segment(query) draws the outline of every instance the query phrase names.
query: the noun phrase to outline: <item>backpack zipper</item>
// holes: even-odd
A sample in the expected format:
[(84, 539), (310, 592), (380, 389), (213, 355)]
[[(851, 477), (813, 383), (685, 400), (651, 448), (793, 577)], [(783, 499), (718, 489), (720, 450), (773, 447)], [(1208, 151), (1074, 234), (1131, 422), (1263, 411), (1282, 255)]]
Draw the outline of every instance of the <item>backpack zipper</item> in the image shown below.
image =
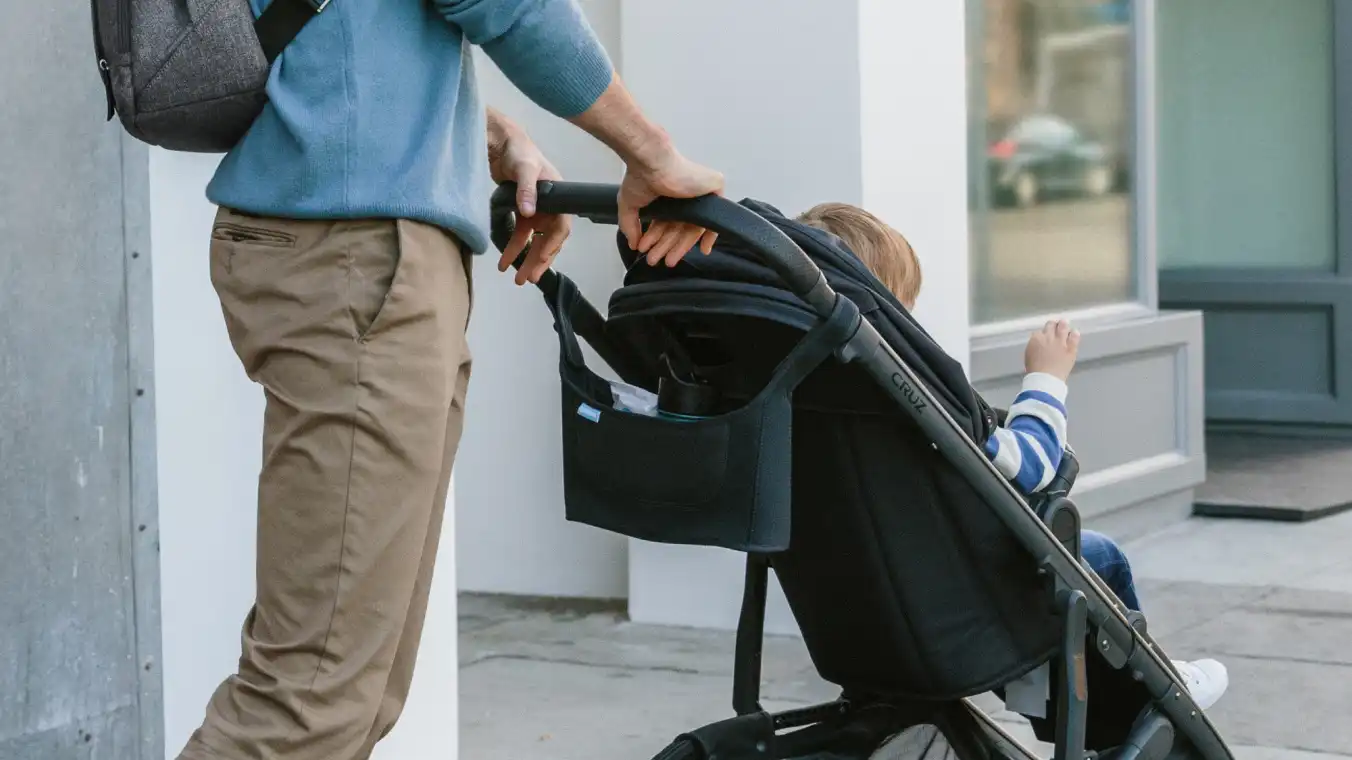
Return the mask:
[[(105, 56), (99, 21), (98, 6), (104, 0), (91, 0), (91, 10), (94, 44), (98, 69), (104, 87), (106, 100), (106, 120), (112, 120), (115, 115), (116, 111), (111, 79), (110, 66)], [(123, 0), (118, 0), (120, 5)]]
[(116, 107), (112, 87), (110, 72), (106, 59), (100, 58), (98, 64), (102, 81), (104, 86), (106, 99), (106, 121), (110, 121), (116, 116)]
[(115, 19), (116, 42), (119, 51), (130, 52), (131, 0), (115, 0), (114, 4), (117, 11)]
[(112, 31), (117, 36), (112, 38), (120, 53), (131, 53), (131, 0), (112, 0), (112, 9), (114, 9), (114, 16), (112, 16)]

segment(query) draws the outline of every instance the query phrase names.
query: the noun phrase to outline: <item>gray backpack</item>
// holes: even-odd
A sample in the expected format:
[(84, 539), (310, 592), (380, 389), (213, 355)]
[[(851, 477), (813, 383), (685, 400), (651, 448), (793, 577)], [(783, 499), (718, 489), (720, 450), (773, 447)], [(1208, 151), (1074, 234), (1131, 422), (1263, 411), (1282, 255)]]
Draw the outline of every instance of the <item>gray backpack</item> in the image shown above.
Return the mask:
[(108, 95), (108, 120), (117, 115), (128, 132), (141, 141), (172, 150), (211, 153), (228, 152), (249, 128), (266, 103), (265, 87), (271, 64), (310, 19), (323, 10), (329, 0), (273, 0), (256, 21), (249, 0), (92, 0), (96, 60)]

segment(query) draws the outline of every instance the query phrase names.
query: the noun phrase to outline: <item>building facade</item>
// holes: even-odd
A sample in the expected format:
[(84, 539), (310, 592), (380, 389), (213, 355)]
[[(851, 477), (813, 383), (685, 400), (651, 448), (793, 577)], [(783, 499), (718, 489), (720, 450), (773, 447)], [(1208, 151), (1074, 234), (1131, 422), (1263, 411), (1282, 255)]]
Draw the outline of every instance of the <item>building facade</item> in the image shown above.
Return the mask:
[[(1342, 204), (1334, 188), (1352, 163), (1337, 134), (1346, 106), (1348, 0), (1205, 0), (839, 0), (828, 4), (793, 0), (583, 0), (582, 5), (632, 91), (689, 157), (725, 171), (730, 198), (757, 197), (792, 213), (829, 199), (864, 205), (904, 232), (919, 253), (926, 280), (916, 315), (994, 403), (1007, 403), (1020, 379), (1025, 335), (1051, 316), (1070, 316), (1085, 335), (1070, 398), (1071, 438), (1084, 464), (1077, 497), (1091, 525), (1124, 538), (1183, 519), (1205, 474), (1204, 423), (1309, 426), (1352, 423), (1340, 337), (1345, 327)], [(23, 614), (0, 618), (0, 757), (75, 757), (71, 742), (104, 742), (110, 757), (171, 758), (198, 722), (210, 690), (236, 665), (240, 626), (253, 594), (254, 511), (263, 400), (229, 349), (205, 256), (213, 211), (201, 192), (219, 157), (149, 151), (102, 122), (104, 103), (80, 12), (55, 6), (23, 10), (23, 23), (0, 27), (0, 64), (32, 75), (7, 78), (0, 118), (0, 307), (0, 498), (23, 531), (0, 537), (0, 600)], [(476, 267), (471, 399), (419, 672), (405, 717), (377, 758), (444, 760), (455, 755), (457, 591), (627, 599), (637, 621), (731, 628), (740, 594), (740, 557), (720, 551), (650, 545), (567, 523), (563, 517), (555, 336), (539, 295), (497, 274), (487, 256)], [(477, 61), (487, 100), (524, 124), (569, 179), (616, 182), (623, 167), (590, 137), (532, 107), (482, 56)], [(600, 304), (623, 278), (611, 230), (580, 222), (558, 265)], [(85, 660), (74, 659), (80, 630), (122, 631)], [(769, 629), (794, 630), (782, 597), (770, 609)], [(103, 692), (80, 691), (96, 675), (110, 684)]]
[[(1085, 334), (1070, 399), (1071, 439), (1084, 465), (1076, 498), (1091, 525), (1125, 538), (1184, 518), (1191, 509), (1192, 489), (1205, 478), (1202, 314), (1160, 309), (1157, 286), (1157, 188), (1156, 3), (984, 0), (965, 4), (857, 2), (825, 8), (802, 4), (770, 21), (762, 9), (731, 11), (713, 2), (688, 17), (689, 7), (622, 12), (624, 31), (646, 41), (638, 51), (625, 47), (624, 72), (633, 87), (696, 155), (727, 170), (733, 198), (752, 194), (793, 213), (825, 199), (851, 201), (877, 212), (908, 236), (920, 256), (925, 280), (916, 315), (948, 351), (966, 364), (975, 385), (995, 403), (1008, 403), (1021, 379), (1026, 335), (1052, 316), (1069, 316)], [(633, 543), (629, 547), (628, 605), (635, 620), (728, 627), (736, 624), (739, 558), (719, 551)], [(723, 20), (711, 34), (718, 49), (746, 50), (673, 67), (683, 48), (682, 32), (694, 36), (705, 12)], [(768, 627), (790, 633), (795, 626), (781, 599), (770, 610)]]

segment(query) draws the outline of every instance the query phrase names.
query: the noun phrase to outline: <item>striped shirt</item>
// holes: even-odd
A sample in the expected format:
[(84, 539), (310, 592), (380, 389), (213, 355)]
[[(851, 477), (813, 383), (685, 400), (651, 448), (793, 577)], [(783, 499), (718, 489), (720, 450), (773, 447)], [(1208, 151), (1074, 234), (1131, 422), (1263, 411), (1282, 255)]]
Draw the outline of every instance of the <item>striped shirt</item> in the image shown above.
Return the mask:
[(1024, 379), (1022, 388), (1009, 409), (1005, 427), (998, 428), (985, 444), (985, 451), (1001, 474), (1011, 481), (1022, 493), (1029, 494), (1045, 489), (1055, 475), (1060, 464), (1067, 438), (1067, 415), (1065, 403), (1068, 389), (1064, 381), (1046, 373), (1030, 373)]

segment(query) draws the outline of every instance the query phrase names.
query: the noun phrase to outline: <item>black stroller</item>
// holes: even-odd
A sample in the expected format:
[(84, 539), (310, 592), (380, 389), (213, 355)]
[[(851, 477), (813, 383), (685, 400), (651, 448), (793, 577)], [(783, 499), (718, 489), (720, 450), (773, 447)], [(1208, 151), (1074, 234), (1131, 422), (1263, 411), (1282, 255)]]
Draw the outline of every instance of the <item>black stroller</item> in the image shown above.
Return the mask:
[[(644, 218), (688, 220), (721, 233), (711, 256), (690, 255), (675, 268), (635, 266), (641, 257), (618, 241), (628, 272), (604, 319), (567, 278), (551, 271), (539, 281), (560, 337), (567, 518), (644, 540), (723, 547), (747, 553), (747, 565), (733, 682), (734, 718), (684, 732), (658, 756), (663, 760), (862, 760), (869, 757), (1031, 760), (1034, 756), (966, 698), (1021, 682), (1044, 683), (1040, 708), (1027, 711), (1038, 738), (1055, 743), (1055, 760), (1081, 760), (1091, 753), (1111, 760), (1233, 760), (1225, 744), (1146, 633), (1144, 617), (1127, 610), (1079, 560), (1080, 515), (1067, 497), (1079, 465), (1068, 455), (1052, 487), (1030, 504), (1001, 477), (978, 448), (1001, 418), (974, 392), (962, 372), (837, 238), (787, 219), (769, 205), (708, 197), (685, 201), (662, 199), (644, 210)], [(759, 705), (761, 647), (768, 572), (774, 568), (819, 674), (843, 690), (839, 700), (771, 715)], [(616, 223), (616, 186), (541, 182), (537, 209)], [(611, 383), (587, 369), (578, 339), (584, 339), (624, 382), (655, 395), (656, 412), (622, 405)], [(504, 184), (493, 196), (493, 242), (503, 248), (514, 229), (514, 186)]]

